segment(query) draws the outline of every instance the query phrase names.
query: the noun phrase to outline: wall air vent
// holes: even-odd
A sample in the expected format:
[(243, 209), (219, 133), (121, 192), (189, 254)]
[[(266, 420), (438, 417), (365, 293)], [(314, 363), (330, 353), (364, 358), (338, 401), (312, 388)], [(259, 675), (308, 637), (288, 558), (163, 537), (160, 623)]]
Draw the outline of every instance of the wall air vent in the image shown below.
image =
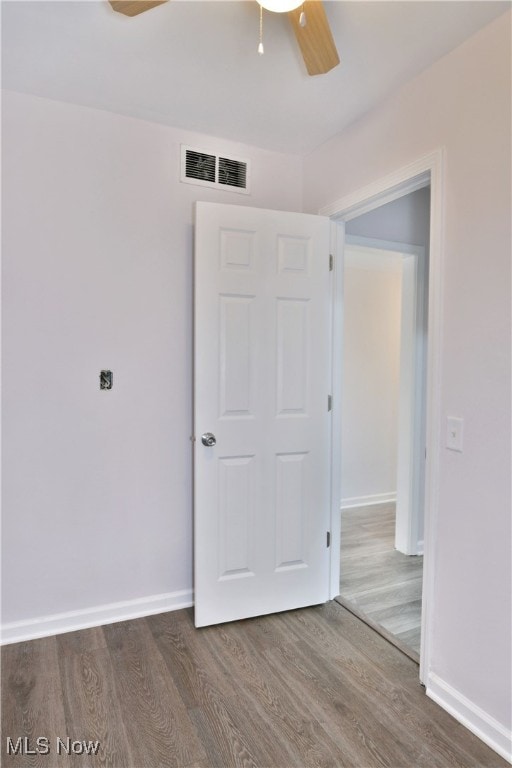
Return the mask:
[(249, 161), (238, 158), (229, 158), (206, 152), (181, 145), (181, 181), (208, 187), (220, 189), (228, 189), (232, 191), (249, 194)]
[(220, 185), (234, 187), (245, 190), (247, 186), (247, 162), (220, 157), (218, 159), (218, 182)]

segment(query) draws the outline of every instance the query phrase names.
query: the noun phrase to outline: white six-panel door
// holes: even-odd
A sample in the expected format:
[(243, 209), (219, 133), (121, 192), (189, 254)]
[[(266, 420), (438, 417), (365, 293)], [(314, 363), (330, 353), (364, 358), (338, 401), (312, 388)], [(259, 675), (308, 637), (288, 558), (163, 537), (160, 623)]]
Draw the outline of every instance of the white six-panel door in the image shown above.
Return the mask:
[[(195, 626), (201, 626), (321, 603), (328, 599), (329, 555), (327, 543), (330, 515), (330, 456), (331, 420), (328, 405), (331, 377), (329, 237), (329, 219), (322, 217), (257, 209), (239, 206), (198, 203), (196, 207), (195, 251), (195, 354), (194, 532)], [(202, 434), (213, 433), (216, 445), (203, 445)]]

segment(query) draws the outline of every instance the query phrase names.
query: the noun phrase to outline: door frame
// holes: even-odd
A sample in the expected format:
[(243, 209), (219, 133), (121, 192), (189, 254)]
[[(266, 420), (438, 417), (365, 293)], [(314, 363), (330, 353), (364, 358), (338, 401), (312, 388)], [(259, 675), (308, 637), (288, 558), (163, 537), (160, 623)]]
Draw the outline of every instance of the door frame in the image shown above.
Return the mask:
[[(444, 175), (444, 149), (440, 148), (348, 195), (320, 209), (317, 213), (330, 217), (334, 267), (332, 306), (332, 343), (333, 355), (332, 392), (340, 392), (342, 379), (343, 295), (343, 257), (345, 241), (345, 222), (429, 185), (431, 190), (428, 318), (428, 326), (425, 436), (426, 442), (424, 548), (420, 666), (420, 681), (426, 682), (430, 668), (434, 604), (435, 555), (439, 489), (439, 461), (441, 442), (441, 354)], [(331, 600), (339, 594), (341, 521), (339, 503), (341, 496), (341, 398), (336, 396), (333, 400), (333, 436), (331, 452), (332, 463), (331, 548), (330, 593)]]

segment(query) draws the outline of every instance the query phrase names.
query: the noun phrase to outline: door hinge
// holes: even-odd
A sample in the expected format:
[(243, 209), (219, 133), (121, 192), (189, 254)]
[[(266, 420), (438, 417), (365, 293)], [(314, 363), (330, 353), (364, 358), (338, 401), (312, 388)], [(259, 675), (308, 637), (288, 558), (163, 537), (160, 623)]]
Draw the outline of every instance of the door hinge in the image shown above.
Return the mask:
[(334, 257), (331, 253), (329, 256), (329, 271), (333, 271), (334, 265)]
[(327, 541), (326, 545), (328, 549), (330, 547), (330, 543), (331, 535), (329, 530), (327, 533), (327, 538), (326, 536)]
[(329, 413), (332, 409), (333, 400), (332, 395), (328, 395), (328, 399), (327, 397), (328, 402), (327, 403)]

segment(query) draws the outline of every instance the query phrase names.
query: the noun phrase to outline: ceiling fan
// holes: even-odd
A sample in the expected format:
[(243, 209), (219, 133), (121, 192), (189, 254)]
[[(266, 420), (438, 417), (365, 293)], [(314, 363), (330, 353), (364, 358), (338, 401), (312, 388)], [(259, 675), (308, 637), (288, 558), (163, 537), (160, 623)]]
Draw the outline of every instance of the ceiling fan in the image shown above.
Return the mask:
[[(295, 0), (262, 0), (261, 6), (271, 11), (278, 12), (287, 12), (304, 60), (309, 75), (317, 75), (326, 73), (338, 65), (340, 61), (326, 15), (322, 0), (306, 0), (302, 2)], [(113, 10), (128, 16), (134, 16), (169, 1), (167, 0), (109, 0)]]

